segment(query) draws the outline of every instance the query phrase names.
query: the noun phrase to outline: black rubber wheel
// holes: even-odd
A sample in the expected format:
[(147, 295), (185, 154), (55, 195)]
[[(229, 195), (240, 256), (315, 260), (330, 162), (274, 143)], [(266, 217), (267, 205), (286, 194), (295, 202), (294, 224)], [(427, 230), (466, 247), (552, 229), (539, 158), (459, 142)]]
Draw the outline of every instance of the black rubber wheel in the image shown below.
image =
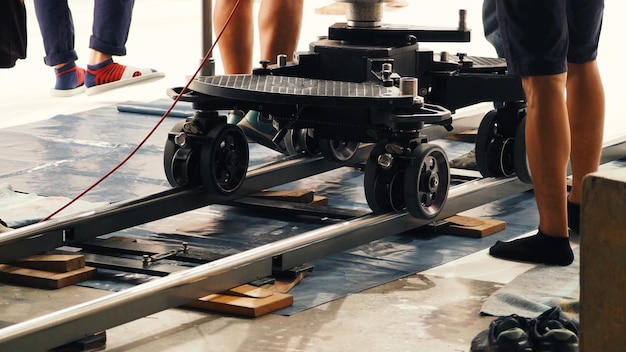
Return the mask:
[(404, 176), (404, 195), (407, 211), (414, 217), (428, 220), (433, 219), (438, 216), (445, 204), (450, 186), (450, 170), (447, 157), (443, 149), (438, 146), (430, 144), (422, 144), (413, 150), (411, 155), (412, 159), (406, 168)]
[(492, 152), (497, 158), (497, 175), (499, 176), (510, 177), (515, 175), (514, 151), (515, 149), (515, 138), (510, 137), (506, 138), (496, 137), (493, 142), (490, 146), (492, 148), (498, 148)]
[(518, 177), (521, 181), (525, 183), (532, 184), (532, 179), (527, 157), (526, 148), (525, 138), (526, 132), (525, 134), (526, 117), (523, 117), (519, 124), (515, 139), (514, 150), (514, 160), (515, 170)]
[(307, 155), (315, 155), (319, 153), (319, 147), (318, 142), (314, 139), (313, 129), (307, 128), (301, 129), (289, 129), (284, 139), (285, 143), (285, 148), (287, 151), (288, 155), (292, 155), (299, 154), (303, 153)]
[(478, 130), (475, 147), (477, 168), (483, 177), (509, 177), (515, 174), (514, 157), (514, 134), (512, 131), (510, 136), (503, 134), (503, 130), (509, 133), (510, 125), (514, 121), (502, 121), (502, 119), (512, 118), (505, 115), (505, 110), (492, 110), (485, 115), (480, 124)]
[(187, 185), (200, 185), (201, 182), (199, 166), (199, 152), (193, 149), (193, 145), (186, 145), (182, 148), (174, 142), (174, 137), (183, 131), (183, 126), (186, 121), (181, 121), (172, 128), (164, 147), (164, 169), (166, 177), (171, 186), (175, 187)]
[(367, 202), (372, 211), (377, 212), (400, 211), (405, 209), (403, 187), (404, 171), (395, 163), (389, 168), (384, 168), (379, 165), (378, 161), (378, 157), (385, 153), (385, 148), (386, 142), (378, 142), (371, 151), (365, 166), (364, 189)]
[(201, 166), (200, 173), (203, 185), (209, 192), (227, 195), (232, 194), (238, 190), (245, 178), (247, 171), (249, 159), (249, 152), (247, 140), (245, 135), (239, 127), (222, 123), (217, 125), (212, 128), (207, 135), (209, 142), (203, 145), (201, 150), (200, 157)]
[(494, 127), (497, 114), (497, 110), (491, 110), (482, 119), (477, 132), (475, 147), (476, 161), (478, 170), (483, 177), (489, 177), (496, 176), (494, 171), (492, 171), (493, 157), (488, 154), (489, 146), (495, 135)]
[(323, 156), (328, 160), (336, 161), (341, 162), (346, 162), (350, 160), (356, 153), (359, 147), (359, 142), (355, 141), (339, 141), (327, 139), (319, 139), (319, 149)]

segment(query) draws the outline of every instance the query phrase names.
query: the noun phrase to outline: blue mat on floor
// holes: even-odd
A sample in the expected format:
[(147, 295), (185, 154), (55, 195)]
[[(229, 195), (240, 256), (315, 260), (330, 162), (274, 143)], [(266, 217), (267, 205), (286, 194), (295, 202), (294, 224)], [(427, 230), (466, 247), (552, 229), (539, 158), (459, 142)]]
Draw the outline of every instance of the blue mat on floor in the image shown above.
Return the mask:
[[(153, 112), (120, 111), (115, 105), (71, 115), (59, 115), (47, 120), (0, 130), (0, 183), (9, 184), (17, 191), (44, 197), (57, 197), (61, 200), (76, 196), (120, 162), (143, 138), (159, 119)], [(476, 209), (471, 215), (497, 218), (508, 222), (506, 230), (482, 239), (468, 238), (416, 231), (390, 237), (312, 262), (314, 270), (290, 292), (294, 297), (294, 305), (277, 313), (288, 315), (449, 262), (488, 247), (498, 240), (506, 240), (531, 230), (538, 224), (532, 193), (523, 193)], [(305, 218), (266, 217), (249, 210), (219, 205), (213, 205), (163, 221), (123, 231), (123, 235), (159, 241), (183, 240), (228, 254), (241, 251), (324, 226), (333, 220)], [(131, 161), (85, 197), (86, 202), (113, 202), (152, 194), (169, 188), (163, 172), (162, 152), (167, 133), (179, 118), (168, 118)], [(363, 173), (351, 168), (342, 168), (283, 186), (291, 189), (306, 188), (329, 198), (329, 205), (364, 210), (368, 209), (362, 189)], [(251, 145), (251, 166), (275, 160), (282, 156), (258, 145)], [(89, 281), (91, 286), (117, 290), (144, 280), (133, 275), (112, 285), (103, 274), (101, 282)], [(457, 141), (437, 140), (445, 149), (450, 159), (465, 154), (473, 146)], [(0, 208), (0, 217), (12, 226), (24, 225), (3, 216)], [(167, 101), (157, 101), (154, 106), (163, 106)]]

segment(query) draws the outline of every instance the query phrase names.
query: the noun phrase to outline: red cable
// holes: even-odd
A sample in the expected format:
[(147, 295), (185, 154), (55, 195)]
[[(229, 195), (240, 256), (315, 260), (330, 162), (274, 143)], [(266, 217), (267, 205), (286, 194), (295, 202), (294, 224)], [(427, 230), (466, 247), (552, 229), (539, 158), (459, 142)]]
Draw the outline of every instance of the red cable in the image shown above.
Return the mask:
[(241, 0), (237, 0), (224, 25), (204, 57), (198, 68), (168, 109), (161, 117), (156, 124), (139, 144), (116, 166), (108, 172), (93, 184), (71, 200), (66, 204), (41, 220), (41, 222), (48, 220), (62, 211), (81, 198), (110, 176), (125, 164), (129, 160), (133, 157), (136, 153), (154, 133), (157, 129), (171, 112), (180, 100), (183, 94), (196, 77), (211, 55), (215, 46), (221, 37), (224, 31), (230, 22), (235, 12), (239, 5)]

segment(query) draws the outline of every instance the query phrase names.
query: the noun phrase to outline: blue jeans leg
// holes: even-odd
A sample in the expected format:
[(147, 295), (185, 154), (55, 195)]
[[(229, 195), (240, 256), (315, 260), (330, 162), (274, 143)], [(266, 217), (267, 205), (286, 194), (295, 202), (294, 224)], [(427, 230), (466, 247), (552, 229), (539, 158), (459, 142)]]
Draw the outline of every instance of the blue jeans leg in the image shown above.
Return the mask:
[(125, 45), (127, 40), (131, 22), (134, 0), (95, 0), (94, 16), (92, 33), (89, 46), (90, 48), (107, 54), (119, 56), (127, 55)]
[(42, 35), (45, 53), (44, 61), (46, 65), (52, 66), (63, 63), (75, 61), (78, 57), (74, 47), (75, 41), (75, 37), (74, 26), (71, 12), (68, 5), (67, 0), (34, 0), (34, 6), (41, 33)]

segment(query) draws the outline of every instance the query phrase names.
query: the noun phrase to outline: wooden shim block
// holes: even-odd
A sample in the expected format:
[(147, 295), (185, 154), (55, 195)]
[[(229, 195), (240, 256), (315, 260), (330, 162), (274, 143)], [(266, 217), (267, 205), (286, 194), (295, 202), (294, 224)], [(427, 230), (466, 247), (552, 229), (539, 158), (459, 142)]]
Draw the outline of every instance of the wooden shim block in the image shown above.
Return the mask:
[(55, 289), (68, 286), (92, 278), (96, 271), (95, 268), (86, 266), (80, 269), (64, 273), (58, 273), (19, 267), (6, 264), (0, 264), (0, 281), (8, 283), (46, 289)]
[(274, 293), (264, 288), (254, 286), (247, 284), (246, 284), (230, 289), (222, 293), (225, 294), (235, 296), (255, 298), (265, 298), (270, 296)]
[(443, 233), (468, 237), (479, 238), (484, 237), (503, 230), (506, 228), (506, 222), (499, 220), (483, 218), (479, 218), (456, 215), (445, 219), (444, 220), (444, 225), (436, 227), (436, 231)]
[(266, 297), (258, 298), (242, 296), (236, 296), (225, 294), (212, 294), (191, 302), (186, 305), (188, 307), (232, 314), (249, 317), (256, 317), (264, 315), (279, 309), (287, 307), (293, 304), (293, 296), (287, 294), (277, 293), (273, 293)]
[(44, 255), (36, 255), (15, 261), (10, 264), (18, 267), (27, 268), (59, 273), (73, 271), (85, 267), (85, 259), (83, 255), (77, 254), (48, 254)]
[(314, 199), (314, 192), (309, 190), (264, 190), (264, 191), (251, 195), (251, 197), (264, 198), (280, 201), (284, 201), (302, 203), (311, 203)]

